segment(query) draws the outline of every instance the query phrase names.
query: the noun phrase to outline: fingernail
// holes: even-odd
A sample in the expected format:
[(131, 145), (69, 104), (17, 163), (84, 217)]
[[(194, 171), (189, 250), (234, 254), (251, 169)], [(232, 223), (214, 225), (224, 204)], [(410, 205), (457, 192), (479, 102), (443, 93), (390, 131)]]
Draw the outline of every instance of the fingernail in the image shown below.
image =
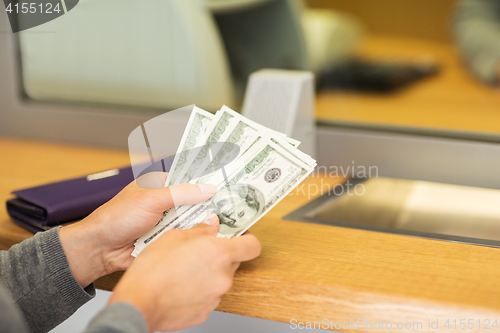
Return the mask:
[(209, 225), (214, 225), (218, 224), (218, 219), (217, 215), (212, 213), (213, 214), (209, 214), (201, 223)]
[(211, 184), (198, 184), (198, 186), (201, 192), (203, 193), (207, 193), (214, 194), (217, 190), (216, 186)]

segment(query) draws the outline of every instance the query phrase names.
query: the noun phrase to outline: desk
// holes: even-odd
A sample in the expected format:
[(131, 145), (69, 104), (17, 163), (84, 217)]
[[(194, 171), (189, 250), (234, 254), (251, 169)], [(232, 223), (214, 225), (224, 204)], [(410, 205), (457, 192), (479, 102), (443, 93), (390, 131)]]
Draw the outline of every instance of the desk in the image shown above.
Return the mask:
[[(320, 190), (337, 183), (341, 180), (318, 176), (304, 182), (251, 229), (261, 241), (263, 248), (262, 255), (253, 261), (242, 264), (235, 277), (233, 288), (223, 298), (218, 310), (238, 314), (284, 322), (294, 319), (304, 322), (319, 322), (325, 319), (343, 323), (360, 319), (381, 323), (422, 322), (426, 331), (429, 320), (439, 319), (441, 329), (446, 319), (452, 319), (496, 320), (500, 323), (500, 249), (484, 247), (343, 228), (286, 221), (281, 218), (308, 201), (307, 193), (310, 188), (311, 199), (320, 195)], [(14, 189), (86, 174), (128, 164), (128, 152), (68, 145), (0, 138), (0, 155), (4, 158), (0, 166), (0, 196), (4, 201)], [(3, 205), (0, 211), (0, 248), (5, 250), (33, 234), (11, 223)], [(113, 274), (96, 281), (97, 288), (111, 290), (121, 274)], [(371, 331), (362, 327), (348, 331)], [(405, 331), (422, 332), (418, 328)], [(379, 333), (386, 330), (373, 329)]]
[(441, 65), (441, 71), (436, 75), (416, 82), (390, 95), (334, 91), (322, 91), (318, 96), (316, 104), (316, 118), (323, 123), (363, 125), (369, 127), (381, 126), (431, 129), (443, 131), (477, 132), (485, 134), (500, 134), (500, 89), (487, 86), (479, 82), (464, 67), (457, 52), (451, 44), (381, 36), (370, 36), (361, 46), (358, 52), (361, 56), (373, 59), (386, 60), (412, 61), (427, 56), (436, 60)]

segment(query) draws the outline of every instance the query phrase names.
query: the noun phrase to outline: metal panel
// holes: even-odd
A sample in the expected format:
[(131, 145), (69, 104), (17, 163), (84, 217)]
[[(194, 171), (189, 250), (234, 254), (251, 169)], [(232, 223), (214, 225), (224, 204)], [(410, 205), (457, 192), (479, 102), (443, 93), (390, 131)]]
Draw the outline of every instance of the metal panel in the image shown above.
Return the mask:
[(371, 166), (377, 168), (378, 176), (431, 181), (481, 187), (500, 189), (500, 144), (498, 143), (435, 137), (377, 131), (320, 126), (317, 131), (318, 153), (318, 166), (322, 166), (329, 170), (355, 168), (363, 166), (367, 168)]

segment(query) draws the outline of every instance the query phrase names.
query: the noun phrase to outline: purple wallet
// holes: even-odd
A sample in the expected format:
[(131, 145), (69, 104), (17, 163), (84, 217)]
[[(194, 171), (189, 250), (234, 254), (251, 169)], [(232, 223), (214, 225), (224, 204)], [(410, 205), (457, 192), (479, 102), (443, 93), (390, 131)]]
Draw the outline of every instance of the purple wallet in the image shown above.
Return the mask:
[(22, 227), (34, 232), (43, 231), (55, 226), (79, 220), (85, 217), (101, 205), (108, 201), (127, 185), (135, 179), (131, 167), (126, 168), (109, 170), (83, 177), (15, 191), (12, 192), (16, 197), (7, 201), (7, 211), (13, 221)]

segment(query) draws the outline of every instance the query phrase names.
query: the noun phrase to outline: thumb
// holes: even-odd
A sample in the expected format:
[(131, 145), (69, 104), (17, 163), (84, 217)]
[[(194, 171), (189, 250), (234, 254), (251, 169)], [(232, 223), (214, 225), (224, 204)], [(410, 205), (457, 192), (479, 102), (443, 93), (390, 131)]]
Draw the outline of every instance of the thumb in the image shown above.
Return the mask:
[(187, 205), (191, 205), (199, 203), (209, 199), (214, 195), (217, 190), (217, 186), (210, 184), (191, 184), (185, 183), (168, 187), (166, 188), (170, 189), (170, 194), (173, 206), (174, 207), (187, 204)]
[(219, 227), (219, 220), (216, 214), (209, 214), (206, 218), (193, 228), (189, 229), (189, 233), (193, 236), (214, 236), (218, 233)]
[(166, 210), (183, 205), (193, 205), (210, 199), (215, 193), (217, 189), (215, 185), (207, 184), (186, 184), (181, 184), (167, 187), (160, 189), (146, 189), (142, 191), (141, 198), (146, 205), (153, 211), (161, 213)]

